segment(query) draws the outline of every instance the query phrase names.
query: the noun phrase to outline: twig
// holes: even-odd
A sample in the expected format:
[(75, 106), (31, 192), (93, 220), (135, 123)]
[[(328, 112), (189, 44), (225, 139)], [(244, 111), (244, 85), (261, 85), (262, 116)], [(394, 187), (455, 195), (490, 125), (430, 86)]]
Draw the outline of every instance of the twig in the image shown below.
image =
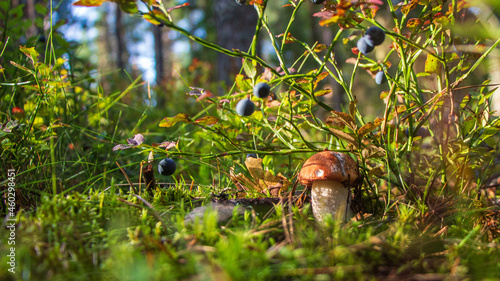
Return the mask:
[(115, 162), (118, 167), (125, 177), (129, 185), (133, 191), (134, 194), (138, 194), (138, 193), (133, 184), (125, 172), (118, 163), (119, 162)]

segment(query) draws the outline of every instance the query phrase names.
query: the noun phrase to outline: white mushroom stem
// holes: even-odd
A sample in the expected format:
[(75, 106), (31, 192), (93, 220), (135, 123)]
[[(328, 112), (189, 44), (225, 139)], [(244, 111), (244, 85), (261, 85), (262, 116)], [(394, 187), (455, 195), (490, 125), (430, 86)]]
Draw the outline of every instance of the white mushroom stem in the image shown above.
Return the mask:
[(346, 221), (352, 213), (347, 211), (349, 207), (349, 198), (350, 194), (349, 189), (344, 187), (341, 182), (331, 181), (315, 181), (312, 185), (311, 196), (312, 194), (312, 204), (313, 214), (316, 220), (320, 222), (324, 221), (328, 215), (331, 215), (334, 220), (341, 221)]

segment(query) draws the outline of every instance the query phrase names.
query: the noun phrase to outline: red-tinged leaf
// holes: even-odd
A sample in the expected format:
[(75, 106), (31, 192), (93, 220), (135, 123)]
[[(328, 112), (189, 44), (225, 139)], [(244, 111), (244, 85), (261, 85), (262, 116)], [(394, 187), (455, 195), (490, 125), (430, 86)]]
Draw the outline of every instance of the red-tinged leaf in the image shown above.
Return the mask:
[(348, 142), (356, 148), (358, 144), (356, 140), (352, 135), (340, 130), (332, 128), (329, 128), (329, 129), (333, 134), (339, 138), (344, 140)]
[(256, 5), (261, 5), (263, 4), (263, 0), (250, 0), (249, 3), (249, 5), (258, 4)]
[(321, 90), (314, 92), (314, 96), (317, 97), (326, 95), (331, 93), (332, 92), (331, 89), (324, 89), (322, 90)]
[(332, 18), (322, 20), (319, 22), (320, 26), (324, 26), (326, 27), (339, 22), (340, 17), (339, 15), (335, 15), (331, 17)]
[(112, 149), (112, 151), (121, 150), (128, 149), (134, 147), (133, 145), (123, 144), (119, 144), (115, 146)]
[(160, 122), (159, 126), (162, 127), (171, 127), (177, 123), (178, 122), (184, 122), (189, 123), (191, 122), (187, 114), (184, 113), (180, 113), (173, 117), (166, 117), (162, 120)]
[(204, 90), (202, 94), (196, 99), (197, 102), (202, 100), (206, 98), (210, 98), (215, 96), (209, 91), (208, 90)]
[(167, 9), (168, 14), (169, 13), (173, 10), (182, 8), (191, 5), (187, 2), (185, 3), (184, 3), (180, 5), (175, 6)]
[(326, 71), (321, 73), (317, 76), (316, 75), (316, 79), (315, 82), (319, 82), (326, 78), (328, 75), (328, 71), (327, 73)]
[(13, 61), (10, 61), (11, 64), (16, 67), (27, 72), (31, 72), (31, 70)]
[(215, 117), (211, 116), (207, 116), (200, 118), (194, 121), (195, 124), (206, 125), (208, 125), (207, 126), (216, 124), (218, 121), (219, 120)]
[(338, 120), (349, 127), (349, 128), (353, 129), (356, 127), (355, 124), (355, 120), (348, 114), (343, 112), (331, 111), (331, 113), (335, 116), (339, 118)]
[(141, 134), (137, 134), (131, 139), (127, 139), (127, 141), (130, 145), (137, 146), (143, 143), (145, 139), (143, 135)]
[(190, 88), (190, 92), (189, 90), (188, 95), (193, 96), (200, 96), (204, 90), (203, 88), (195, 87), (188, 87)]
[(388, 97), (390, 92), (388, 91), (383, 91), (380, 95), (380, 99), (384, 100), (385, 99)]
[(383, 2), (380, 0), (366, 0), (367, 5), (368, 4), (383, 5)]
[(264, 72), (261, 76), (260, 79), (262, 79), (266, 81), (269, 81), (273, 79), (274, 75), (271, 70), (271, 68), (266, 68), (265, 67)]
[(381, 122), (368, 122), (360, 128), (358, 130), (358, 136), (360, 139), (364, 137), (367, 134), (374, 130), (380, 126)]
[(165, 148), (165, 150), (167, 150), (176, 146), (177, 144), (177, 142), (171, 141), (165, 141), (167, 142), (157, 143), (153, 143), (152, 146), (155, 147)]
[(336, 127), (334, 128), (344, 129), (345, 127), (345, 123), (341, 118), (334, 116), (328, 116), (325, 122), (329, 127)]
[(319, 17), (323, 19), (327, 19), (331, 18), (334, 14), (333, 12), (329, 11), (321, 11), (323, 12), (318, 12), (313, 14), (314, 17)]
[(281, 105), (281, 102), (277, 100), (271, 100), (273, 101), (268, 101), (267, 104), (266, 104), (268, 108), (270, 108), (277, 107)]
[(397, 115), (399, 115), (405, 112), (406, 110), (406, 106), (404, 105), (402, 105), (397, 107), (396, 111), (394, 111), (390, 112), (387, 118), (388, 121), (390, 121)]
[(75, 6), (81, 6), (90, 7), (101, 6), (102, 4), (105, 0), (80, 0), (72, 4)]
[(357, 62), (357, 58), (349, 57), (351, 58), (346, 59), (345, 63), (346, 61), (346, 63), (355, 65)]
[(407, 25), (408, 28), (415, 28), (421, 24), (422, 23), (420, 19), (418, 18), (412, 18), (408, 20)]
[(401, 10), (403, 14), (407, 15), (410, 11), (416, 8), (418, 4), (418, 0), (411, 0), (411, 2), (409, 4), (403, 5)]

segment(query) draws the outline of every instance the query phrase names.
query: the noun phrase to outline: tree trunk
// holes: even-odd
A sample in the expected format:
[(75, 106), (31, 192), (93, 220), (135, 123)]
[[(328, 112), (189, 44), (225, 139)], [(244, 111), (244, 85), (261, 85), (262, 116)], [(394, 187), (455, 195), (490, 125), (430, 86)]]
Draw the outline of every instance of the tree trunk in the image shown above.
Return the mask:
[(126, 66), (126, 49), (124, 43), (125, 43), (124, 36), (124, 30), (122, 20), (122, 11), (117, 7), (116, 6), (115, 15), (115, 28), (116, 47), (117, 45), (116, 52), (116, 63), (118, 68), (122, 70), (124, 70)]
[[(239, 5), (233, 0), (214, 0), (214, 7), (215, 23), (217, 38), (216, 44), (228, 49), (238, 49), (242, 51), (247, 52), (251, 44), (257, 21), (257, 14), (252, 5)], [(233, 79), (233, 75), (237, 73), (241, 67), (241, 58), (230, 57), (219, 53), (217, 56), (217, 63), (216, 68), (218, 81), (224, 81), (229, 85)]]

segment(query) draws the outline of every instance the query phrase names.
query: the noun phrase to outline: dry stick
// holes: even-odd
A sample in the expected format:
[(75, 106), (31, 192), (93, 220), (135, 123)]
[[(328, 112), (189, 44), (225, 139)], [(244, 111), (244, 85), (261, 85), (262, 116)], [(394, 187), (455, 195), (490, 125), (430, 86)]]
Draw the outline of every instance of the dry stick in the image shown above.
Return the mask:
[(290, 232), (292, 241), (290, 242), (294, 243), (294, 234), (293, 217), (292, 202), (292, 198), (293, 194), (291, 191), (288, 196), (288, 200), (289, 216), (290, 216), (289, 218)]
[[(284, 214), (284, 210), (282, 210), (282, 221), (283, 229), (285, 237), (285, 241), (292, 242), (292, 238), (291, 240), (290, 235), (287, 225), (286, 215)], [(283, 199), (283, 197), (280, 197), (280, 203), (282, 207), (283, 208), (284, 208)]]
[(119, 162), (115, 162), (116, 164), (119, 168), (125, 177), (128, 183), (132, 190), (133, 190), (134, 194), (137, 194), (138, 193), (133, 184), (129, 178), (126, 174), (125, 172), (118, 163)]

